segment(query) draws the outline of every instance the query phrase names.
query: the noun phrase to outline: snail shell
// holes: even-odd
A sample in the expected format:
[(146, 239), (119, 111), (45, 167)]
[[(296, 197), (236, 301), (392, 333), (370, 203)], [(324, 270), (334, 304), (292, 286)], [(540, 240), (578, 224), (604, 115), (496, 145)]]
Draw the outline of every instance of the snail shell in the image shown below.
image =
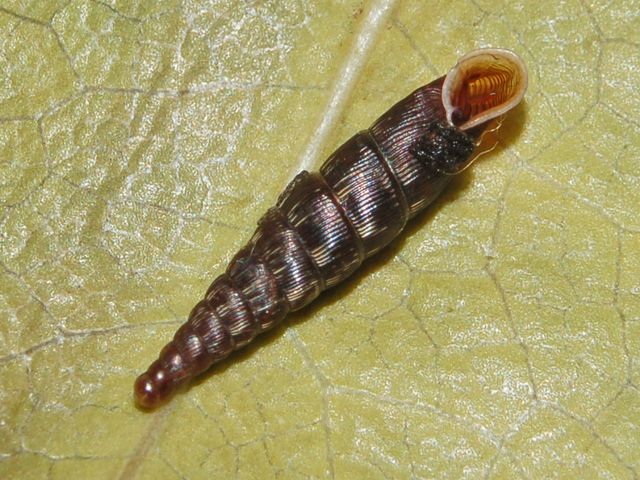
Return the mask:
[(135, 381), (134, 392), (137, 403), (144, 408), (152, 408), (167, 400), (178, 387), (278, 323), (291, 311), (298, 310), (313, 301), (322, 291), (339, 283), (350, 275), (368, 258), (390, 243), (403, 229), (407, 222), (436, 198), (454, 175), (466, 168), (484, 149), (481, 138), (493, 123), (521, 101), (527, 87), (527, 72), (521, 59), (513, 52), (501, 49), (480, 49), (464, 55), (447, 75), (416, 90), (388, 110), (368, 129), (354, 135), (333, 153), (316, 173), (302, 172), (296, 176), (259, 222), (253, 237), (235, 256), (224, 273), (214, 280), (205, 295), (149, 368)]

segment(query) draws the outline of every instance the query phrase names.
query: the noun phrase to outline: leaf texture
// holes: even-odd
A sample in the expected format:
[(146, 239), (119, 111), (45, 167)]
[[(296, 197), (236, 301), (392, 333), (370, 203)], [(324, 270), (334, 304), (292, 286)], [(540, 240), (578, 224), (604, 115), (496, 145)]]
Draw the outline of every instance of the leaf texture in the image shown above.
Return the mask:
[[(0, 6), (0, 478), (638, 478), (640, 470), (640, 209), (639, 37), (638, 2), (455, 0), (280, 1), (6, 0)], [(317, 167), (332, 150), (417, 86), (444, 74), (464, 52), (483, 46), (509, 47), (522, 55), (531, 70), (526, 103), (508, 117), (499, 135), (499, 147), (456, 181), (433, 207), (409, 226), (407, 233), (354, 277), (220, 365), (161, 410), (144, 414), (132, 404), (132, 381), (157, 354), (210, 283), (252, 232), (256, 222), (297, 170)]]

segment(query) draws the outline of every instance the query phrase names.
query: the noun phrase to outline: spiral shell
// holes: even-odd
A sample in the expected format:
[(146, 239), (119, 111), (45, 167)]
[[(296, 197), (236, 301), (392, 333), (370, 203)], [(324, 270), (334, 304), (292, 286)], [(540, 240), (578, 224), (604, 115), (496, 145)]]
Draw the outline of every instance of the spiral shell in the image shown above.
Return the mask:
[(324, 290), (336, 285), (356, 271), (363, 261), (383, 248), (401, 232), (408, 221), (436, 198), (454, 175), (468, 166), (482, 151), (481, 141), (492, 120), (500, 117), (519, 103), (525, 93), (527, 76), (523, 63), (513, 52), (499, 49), (483, 49), (466, 54), (447, 75), (417, 89), (386, 112), (367, 130), (357, 133), (336, 150), (315, 173), (303, 172), (297, 175), (263, 217), (249, 243), (237, 253), (223, 274), (214, 280), (204, 296), (146, 372), (139, 376), (133, 389), (139, 406), (150, 408), (162, 403), (181, 385), (281, 321), (291, 311), (298, 310), (313, 301)]

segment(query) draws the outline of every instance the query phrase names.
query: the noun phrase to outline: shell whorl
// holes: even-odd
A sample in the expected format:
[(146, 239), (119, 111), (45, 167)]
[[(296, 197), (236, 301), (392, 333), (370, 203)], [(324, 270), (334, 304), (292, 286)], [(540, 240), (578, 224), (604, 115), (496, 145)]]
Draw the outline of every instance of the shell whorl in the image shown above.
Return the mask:
[[(300, 309), (315, 299), (322, 291), (339, 283), (356, 271), (365, 259), (376, 253), (394, 239), (410, 219), (437, 197), (452, 177), (445, 173), (450, 164), (464, 163), (471, 152), (458, 147), (479, 138), (482, 132), (477, 129), (468, 134), (446, 124), (447, 115), (443, 101), (443, 86), (447, 78), (443, 77), (416, 90), (385, 113), (368, 129), (351, 137), (329, 157), (317, 173), (302, 172), (292, 180), (270, 210), (262, 217), (252, 238), (235, 256), (224, 273), (214, 280), (205, 295), (147, 371), (138, 377), (134, 386), (136, 401), (143, 407), (152, 408), (166, 400), (180, 385), (251, 341), (254, 337), (278, 324), (288, 312)], [(500, 82), (489, 77), (487, 84)]]

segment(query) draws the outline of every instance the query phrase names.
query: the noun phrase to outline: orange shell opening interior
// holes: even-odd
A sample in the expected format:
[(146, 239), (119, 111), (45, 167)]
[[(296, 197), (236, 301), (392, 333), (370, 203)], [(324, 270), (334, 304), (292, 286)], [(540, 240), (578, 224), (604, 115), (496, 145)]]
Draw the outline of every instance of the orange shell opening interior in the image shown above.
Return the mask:
[(502, 116), (517, 105), (522, 99), (527, 88), (528, 78), (526, 68), (519, 56), (509, 50), (501, 49), (482, 49), (473, 51), (462, 57), (446, 76), (443, 86), (442, 96), (448, 122), (458, 127), (462, 130), (467, 130)]

